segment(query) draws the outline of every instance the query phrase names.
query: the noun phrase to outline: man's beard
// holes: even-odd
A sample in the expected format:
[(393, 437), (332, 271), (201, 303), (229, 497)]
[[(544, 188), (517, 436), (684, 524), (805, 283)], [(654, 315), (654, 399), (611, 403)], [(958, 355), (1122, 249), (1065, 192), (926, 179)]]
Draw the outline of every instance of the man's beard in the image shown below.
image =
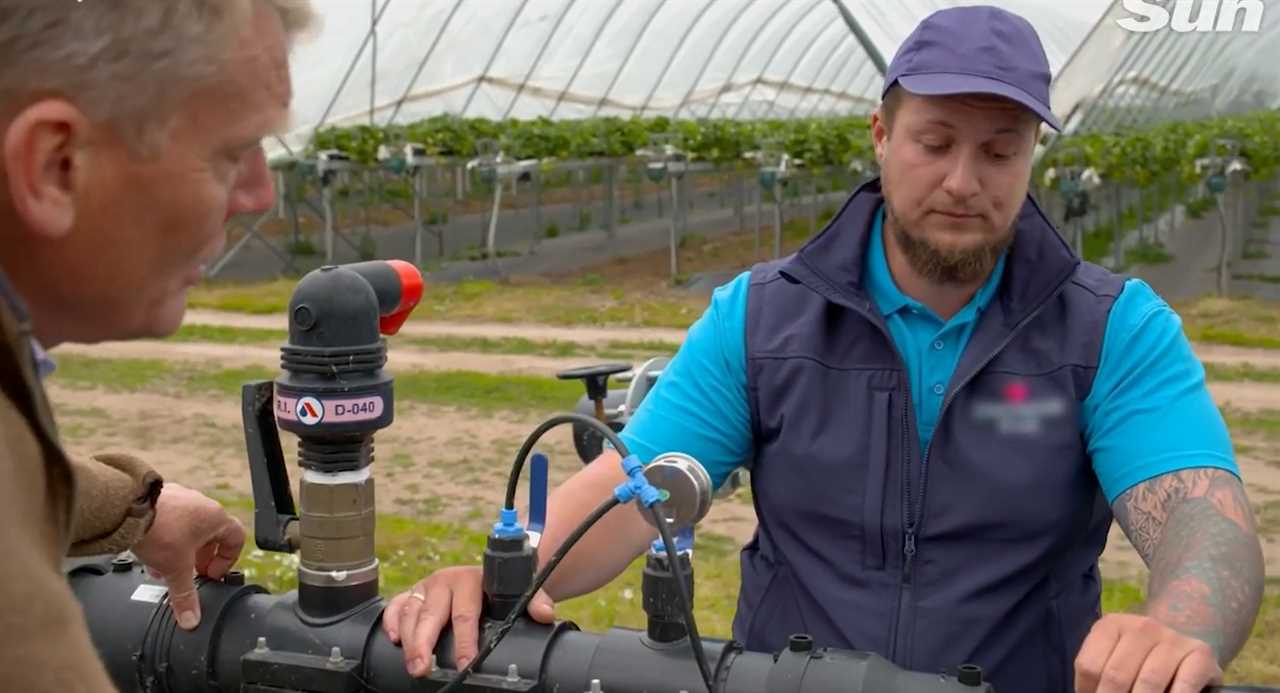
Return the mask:
[(926, 236), (907, 229), (894, 209), (892, 202), (886, 196), (885, 205), (887, 221), (886, 225), (913, 270), (924, 279), (937, 284), (971, 284), (988, 276), (1003, 253), (1012, 243), (1015, 230), (1011, 227), (997, 237), (987, 241), (978, 246), (960, 249), (943, 249), (932, 244)]

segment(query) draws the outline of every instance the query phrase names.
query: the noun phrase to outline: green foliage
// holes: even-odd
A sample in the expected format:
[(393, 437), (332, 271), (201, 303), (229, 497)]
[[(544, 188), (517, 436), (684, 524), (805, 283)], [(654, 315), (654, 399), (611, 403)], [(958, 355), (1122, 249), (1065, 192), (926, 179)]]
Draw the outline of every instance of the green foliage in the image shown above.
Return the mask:
[(1126, 265), (1153, 265), (1166, 263), (1174, 259), (1161, 243), (1143, 240), (1127, 250), (1125, 256)]
[(624, 119), (617, 117), (556, 121), (546, 119), (493, 121), (485, 119), (465, 119), (449, 116), (437, 116), (410, 124), (379, 128), (366, 125), (324, 128), (316, 133), (310, 146), (311, 153), (326, 149), (340, 149), (364, 164), (375, 163), (379, 144), (395, 148), (408, 141), (424, 144), (431, 156), (469, 158), (477, 154), (477, 143), (484, 139), (496, 140), (507, 156), (518, 159), (555, 159), (628, 158), (649, 144), (650, 134), (673, 134), (676, 145), (698, 161), (735, 164), (743, 162), (743, 155), (769, 141), (778, 143), (791, 156), (802, 159), (809, 167), (844, 166), (854, 159), (870, 160), (872, 152), (868, 121), (863, 117), (752, 121), (732, 120), (672, 120), (665, 117)]
[(1044, 171), (1051, 167), (1076, 165), (1095, 168), (1105, 182), (1146, 187), (1165, 174), (1176, 173), (1183, 183), (1198, 183), (1201, 177), (1195, 170), (1196, 159), (1212, 155), (1215, 143), (1220, 139), (1233, 139), (1241, 144), (1240, 153), (1252, 167), (1251, 178), (1264, 179), (1274, 174), (1280, 164), (1280, 111), (1259, 111), (1207, 120), (1167, 122), (1150, 127), (1065, 136), (1037, 166), (1037, 180), (1042, 179)]
[(306, 238), (301, 238), (295, 241), (291, 240), (286, 243), (286, 251), (291, 255), (298, 257), (309, 257), (318, 255), (319, 251), (311, 240)]
[(1188, 216), (1192, 219), (1201, 219), (1216, 207), (1216, 198), (1211, 195), (1204, 195), (1195, 198), (1187, 203), (1186, 207)]

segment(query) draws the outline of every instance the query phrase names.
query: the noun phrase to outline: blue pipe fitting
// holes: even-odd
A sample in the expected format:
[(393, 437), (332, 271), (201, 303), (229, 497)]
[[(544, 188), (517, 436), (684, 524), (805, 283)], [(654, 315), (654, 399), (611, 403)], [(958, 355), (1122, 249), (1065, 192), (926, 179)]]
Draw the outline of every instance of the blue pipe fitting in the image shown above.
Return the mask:
[(643, 474), (644, 466), (637, 456), (631, 455), (621, 461), (622, 468), (628, 476), (628, 480), (615, 488), (614, 495), (620, 503), (625, 503), (635, 498), (639, 498), (640, 503), (647, 508), (651, 507), (656, 503), (666, 500), (670, 495), (651, 484)]
[(493, 530), (493, 537), (501, 539), (517, 539), (522, 538), (525, 534), (524, 527), (518, 522), (518, 511), (512, 508), (502, 508), (500, 512), (500, 518), (499, 522), (495, 523)]

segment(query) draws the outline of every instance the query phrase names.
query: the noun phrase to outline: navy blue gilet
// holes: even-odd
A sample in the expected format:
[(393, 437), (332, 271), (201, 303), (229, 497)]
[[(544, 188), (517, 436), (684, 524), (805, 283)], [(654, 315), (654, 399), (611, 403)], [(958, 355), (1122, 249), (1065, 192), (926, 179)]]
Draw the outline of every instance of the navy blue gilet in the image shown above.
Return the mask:
[(906, 367), (862, 280), (863, 260), (874, 216), (883, 200), (878, 179), (859, 187), (825, 229), (794, 255), (752, 268), (746, 333), (747, 385), (755, 447), (751, 481), (758, 528), (741, 553), (742, 582), (733, 636), (750, 650), (777, 651), (792, 633), (809, 633), (823, 646), (873, 651), (912, 671), (952, 671), (963, 662), (981, 665), (998, 690), (1025, 693), (1066, 693), (1073, 689), (1073, 659), (1100, 610), (1101, 583), (1097, 564), (1112, 518), (1089, 458), (1079, 425), (1080, 408), (1093, 383), (1109, 312), (1123, 285), (1123, 278), (1077, 258), (1030, 197), (1019, 214), (1002, 282), (978, 324), (950, 382), (929, 448), (920, 452)]

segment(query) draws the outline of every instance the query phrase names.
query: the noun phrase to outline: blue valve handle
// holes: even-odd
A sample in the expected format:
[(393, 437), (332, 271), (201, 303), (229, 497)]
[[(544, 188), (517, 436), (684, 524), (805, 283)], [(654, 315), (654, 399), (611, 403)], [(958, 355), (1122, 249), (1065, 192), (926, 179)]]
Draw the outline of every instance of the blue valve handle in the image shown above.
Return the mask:
[(529, 513), (528, 533), (539, 535), (544, 531), (546, 519), (549, 469), (549, 459), (547, 455), (536, 451), (531, 457), (530, 468)]

